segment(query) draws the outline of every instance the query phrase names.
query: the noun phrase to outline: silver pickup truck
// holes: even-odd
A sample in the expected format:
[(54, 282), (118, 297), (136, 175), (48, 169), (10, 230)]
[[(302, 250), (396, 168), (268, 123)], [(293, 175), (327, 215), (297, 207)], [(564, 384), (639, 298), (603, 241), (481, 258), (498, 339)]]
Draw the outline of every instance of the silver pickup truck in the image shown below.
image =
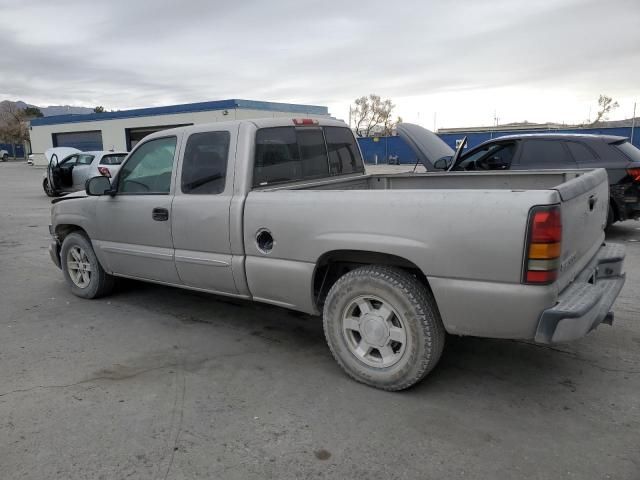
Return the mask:
[[(399, 390), (415, 384), (434, 368), (443, 350), (446, 333), (551, 343), (575, 340), (613, 318), (610, 309), (624, 283), (622, 246), (603, 244), (609, 191), (605, 170), (367, 175), (355, 137), (344, 123), (328, 119), (279, 118), (237, 121), (184, 127), (151, 134), (131, 152), (111, 185), (105, 176), (87, 180), (86, 191), (53, 200), (50, 253), (74, 294), (91, 299), (109, 293), (116, 277), (125, 277), (262, 302), (323, 316), (325, 337), (337, 362), (354, 379), (382, 389)], [(443, 152), (432, 133), (424, 131), (423, 138), (412, 138), (417, 157), (434, 157)]]

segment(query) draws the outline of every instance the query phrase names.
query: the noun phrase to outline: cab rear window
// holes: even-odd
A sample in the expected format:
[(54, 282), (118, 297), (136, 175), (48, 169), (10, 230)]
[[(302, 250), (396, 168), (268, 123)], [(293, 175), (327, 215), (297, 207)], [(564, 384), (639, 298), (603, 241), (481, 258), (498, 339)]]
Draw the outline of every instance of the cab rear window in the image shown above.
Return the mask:
[(364, 172), (364, 167), (358, 147), (351, 131), (344, 127), (275, 127), (258, 129), (256, 136), (256, 153), (254, 166), (253, 187), (288, 182), (314, 179), (357, 172)]

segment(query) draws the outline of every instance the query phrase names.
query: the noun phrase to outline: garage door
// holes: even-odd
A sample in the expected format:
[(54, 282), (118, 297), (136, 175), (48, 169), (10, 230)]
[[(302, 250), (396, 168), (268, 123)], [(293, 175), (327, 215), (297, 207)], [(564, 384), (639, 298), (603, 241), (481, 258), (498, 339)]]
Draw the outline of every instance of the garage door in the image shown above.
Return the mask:
[(76, 132), (54, 133), (53, 136), (53, 147), (72, 147), (84, 151), (103, 150), (102, 135), (101, 131), (85, 131), (83, 132)]
[(127, 151), (131, 151), (135, 147), (138, 142), (148, 135), (160, 131), (167, 129), (185, 126), (194, 125), (191, 123), (184, 124), (167, 125), (159, 126), (155, 126), (132, 128), (125, 128), (126, 143)]

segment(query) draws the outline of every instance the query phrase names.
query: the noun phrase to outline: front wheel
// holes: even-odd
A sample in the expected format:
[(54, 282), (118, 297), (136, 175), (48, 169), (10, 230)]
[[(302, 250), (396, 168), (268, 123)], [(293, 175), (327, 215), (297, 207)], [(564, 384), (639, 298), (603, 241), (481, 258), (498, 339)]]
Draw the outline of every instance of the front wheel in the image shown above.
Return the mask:
[(56, 193), (51, 187), (49, 183), (48, 179), (45, 178), (43, 181), (43, 187), (45, 194), (49, 197), (57, 197)]
[(409, 273), (400, 269), (383, 266), (363, 266), (347, 273), (336, 282), (328, 293), (324, 308), (323, 321), (325, 335), (333, 356), (346, 373), (356, 380), (377, 388), (393, 391), (405, 389), (417, 383), (435, 367), (442, 353), (446, 334), (434, 300), (428, 289)]
[(61, 264), (65, 280), (69, 285), (73, 294), (80, 297), (90, 299), (101, 297), (110, 293), (114, 285), (114, 277), (106, 273), (100, 264), (89, 240), (86, 236), (80, 233), (71, 233), (64, 238), (61, 250)]

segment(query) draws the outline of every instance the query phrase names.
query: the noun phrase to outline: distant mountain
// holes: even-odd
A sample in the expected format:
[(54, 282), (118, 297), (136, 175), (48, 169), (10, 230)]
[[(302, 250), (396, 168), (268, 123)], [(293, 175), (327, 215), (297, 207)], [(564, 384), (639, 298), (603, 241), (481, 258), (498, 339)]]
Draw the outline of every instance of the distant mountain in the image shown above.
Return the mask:
[(93, 113), (93, 108), (64, 105), (65, 106), (55, 106), (39, 107), (44, 116), (49, 116), (71, 114), (84, 114)]
[(20, 100), (14, 102), (7, 100), (0, 102), (0, 106), (1, 106), (7, 103), (14, 103), (18, 108), (23, 109), (29, 107), (38, 107), (44, 116), (50, 116), (72, 114), (85, 114), (93, 112), (93, 108), (87, 107), (81, 107), (65, 105), (60, 106), (58, 105), (42, 107), (30, 104)]

